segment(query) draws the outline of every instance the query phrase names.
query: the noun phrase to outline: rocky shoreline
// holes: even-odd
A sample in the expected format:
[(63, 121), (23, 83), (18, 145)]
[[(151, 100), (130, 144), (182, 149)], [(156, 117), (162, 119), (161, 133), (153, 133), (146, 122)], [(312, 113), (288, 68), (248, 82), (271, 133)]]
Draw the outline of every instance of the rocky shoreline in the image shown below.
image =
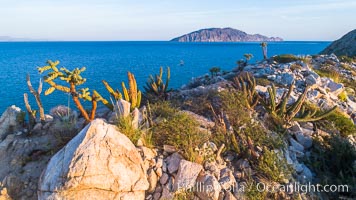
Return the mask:
[[(83, 116), (64, 106), (54, 107), (45, 117), (45, 121), (38, 120), (31, 131), (26, 127), (21, 109), (15, 106), (10, 107), (1, 115), (0, 123), (0, 199), (148, 199), (196, 199), (227, 200), (256, 198), (303, 199), (332, 199), (336, 196), (352, 197), (354, 191), (335, 194), (297, 191), (295, 184), (319, 184), (322, 176), (308, 161), (319, 155), (317, 151), (321, 140), (325, 142), (334, 135), (342, 136), (342, 141), (351, 145), (349, 151), (356, 152), (356, 107), (355, 88), (350, 83), (356, 82), (356, 63), (346, 63), (341, 61), (334, 54), (301, 57), (289, 56), (289, 60), (281, 62), (281, 57), (275, 57), (256, 63), (237, 67), (230, 72), (220, 72), (215, 76), (206, 75), (196, 78), (190, 83), (178, 90), (169, 92), (167, 100), (178, 105), (179, 111), (173, 110), (182, 118), (187, 116), (198, 124), (199, 134), (206, 134), (213, 137), (198, 146), (192, 147), (197, 159), (186, 157), (188, 149), (178, 149), (174, 144), (169, 144), (170, 138), (162, 140), (167, 143), (152, 145), (142, 137), (135, 141), (129, 139), (117, 126), (117, 110), (124, 116), (130, 116), (130, 103), (120, 99), (114, 106), (116, 111), (105, 108), (97, 110), (95, 119), (86, 125)], [(339, 121), (322, 120), (314, 122), (300, 122), (294, 121), (279, 130), (269, 124), (270, 116), (264, 107), (258, 103), (254, 109), (241, 111), (247, 114), (248, 121), (238, 127), (234, 126), (234, 115), (226, 109), (218, 112), (214, 109), (223, 103), (214, 94), (228, 92), (227, 98), (232, 98), (233, 78), (246, 71), (256, 78), (256, 90), (259, 96), (268, 98), (268, 91), (272, 83), (276, 86), (276, 99), (283, 99), (291, 84), (295, 84), (287, 104), (296, 103), (307, 87), (306, 100), (313, 105), (322, 110), (332, 109), (335, 105), (346, 121), (342, 128), (335, 127)], [(163, 108), (151, 108), (147, 105), (132, 111), (132, 125), (147, 134), (152, 129), (157, 132), (169, 130), (164, 123), (177, 115), (164, 117)], [(249, 135), (239, 135), (238, 130), (248, 130), (249, 126), (260, 127), (265, 138), (282, 143), (272, 147), (268, 141), (258, 141), (259, 136)], [(255, 191), (259, 182), (274, 188), (290, 188), (268, 193)], [(222, 126), (226, 135), (232, 135), (228, 141), (220, 142), (216, 139)], [(324, 71), (337, 73), (337, 81), (336, 76), (322, 77)], [(356, 173), (356, 160), (352, 160), (352, 166), (345, 166)], [(210, 99), (206, 106), (201, 98)], [(146, 117), (151, 112), (159, 114)], [(159, 125), (152, 128), (152, 123)], [(234, 145), (235, 138), (239, 145)], [(272, 165), (268, 162), (273, 158)], [(244, 118), (238, 115), (237, 119)]]

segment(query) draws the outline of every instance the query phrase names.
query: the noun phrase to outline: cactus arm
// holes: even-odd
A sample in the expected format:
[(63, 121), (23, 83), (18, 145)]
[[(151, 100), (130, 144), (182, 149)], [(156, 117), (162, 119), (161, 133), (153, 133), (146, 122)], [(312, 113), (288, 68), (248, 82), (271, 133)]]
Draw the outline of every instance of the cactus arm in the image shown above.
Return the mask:
[(95, 95), (98, 94), (93, 92), (92, 97), (92, 101), (91, 101), (92, 103), (92, 107), (90, 115), (90, 121), (94, 120), (96, 112), (97, 106), (97, 98), (99, 98)]
[(122, 98), (123, 97), (120, 97), (119, 93), (113, 90), (113, 88), (104, 80), (102, 80), (102, 82), (109, 93), (112, 97), (114, 97), (115, 100), (118, 100)]
[(169, 84), (171, 74), (170, 73), (170, 67), (167, 67), (167, 72), (166, 83), (164, 87), (165, 87), (164, 92), (167, 92)]
[(127, 88), (126, 87), (124, 82), (122, 82), (122, 88), (124, 96), (124, 98), (126, 101), (130, 101), (130, 100)]
[(63, 92), (68, 93), (70, 92), (70, 88), (64, 86), (58, 85), (53, 81), (48, 81), (50, 82), (47, 82), (50, 86), (54, 88)]
[(39, 108), (40, 115), (40, 119), (43, 124), (45, 121), (45, 117), (43, 105), (40, 98), (40, 93), (42, 89), (41, 90), (42, 86), (41, 80), (40, 82), (38, 90), (36, 91), (33, 87), (31, 83), (30, 76), (28, 73), (26, 79), (27, 80), (27, 84), (30, 91), (34, 96), (36, 100), (36, 102)]
[(97, 101), (101, 101), (106, 107), (113, 111), (113, 106), (110, 102), (109, 104), (109, 101), (104, 98), (95, 90), (93, 92), (93, 96), (94, 94)]
[(90, 119), (88, 114), (81, 104), (77, 93), (75, 88), (75, 84), (71, 82), (70, 85), (70, 92), (72, 96), (72, 98), (76, 106), (83, 116), (87, 123), (90, 122)]
[(337, 106), (334, 106), (334, 107), (322, 113), (317, 116), (315, 116), (311, 115), (311, 117), (297, 118), (293, 118), (293, 120), (300, 122), (306, 122), (317, 121), (322, 119), (328, 116), (333, 113), (336, 108), (337, 110)]
[(294, 87), (294, 83), (292, 83), (289, 88), (288, 92), (286, 96), (283, 95), (283, 99), (282, 97), (283, 100), (280, 105), (279, 111), (279, 115), (281, 115), (286, 112), (286, 107), (288, 100), (290, 97)]
[(24, 93), (24, 100), (25, 106), (27, 110), (29, 117), (29, 129), (31, 130), (34, 123), (35, 123), (36, 119), (36, 112), (33, 111), (30, 105), (28, 100), (28, 96), (27, 93)]

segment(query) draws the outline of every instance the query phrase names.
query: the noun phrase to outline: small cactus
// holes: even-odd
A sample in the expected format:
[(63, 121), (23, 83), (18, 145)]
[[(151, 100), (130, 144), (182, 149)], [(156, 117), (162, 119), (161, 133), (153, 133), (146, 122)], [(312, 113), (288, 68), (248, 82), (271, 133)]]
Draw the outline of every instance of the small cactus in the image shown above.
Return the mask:
[(252, 109), (258, 104), (259, 100), (259, 96), (256, 90), (255, 89), (256, 85), (256, 81), (254, 77), (249, 73), (240, 73), (238, 76), (234, 77), (233, 82), (233, 86), (243, 95), (246, 105), (249, 108), (247, 109)]
[(261, 102), (266, 110), (271, 114), (278, 117), (284, 121), (285, 125), (289, 125), (293, 121), (303, 122), (307, 122), (316, 121), (328, 116), (336, 109), (336, 106), (328, 110), (318, 114), (316, 111), (306, 111), (304, 105), (306, 98), (307, 91), (309, 90), (309, 86), (307, 86), (302, 94), (298, 97), (297, 101), (287, 106), (288, 101), (290, 97), (294, 87), (294, 83), (292, 83), (289, 88), (288, 92), (284, 92), (280, 101), (276, 103), (276, 89), (274, 85), (268, 88), (269, 98), (264, 98)]
[[(115, 91), (105, 80), (102, 81), (105, 87), (113, 98), (117, 101), (118, 100), (123, 99), (131, 103), (131, 111), (135, 108), (139, 108), (141, 103), (142, 94), (140, 90), (138, 90), (137, 84), (136, 80), (134, 76), (135, 75), (130, 72), (127, 73), (129, 84), (129, 89), (127, 89), (125, 84), (126, 83), (122, 82), (122, 93), (118, 90)], [(107, 102), (103, 102), (106, 106), (112, 110), (113, 110), (113, 105)]]
[[(105, 104), (108, 101), (101, 97), (99, 93), (94, 90), (91, 96), (88, 88), (83, 88), (78, 90), (76, 87), (85, 83), (86, 79), (81, 76), (81, 73), (85, 71), (85, 67), (81, 68), (82, 69), (77, 68), (72, 71), (70, 71), (64, 67), (59, 69), (57, 67), (60, 61), (53, 62), (49, 60), (47, 66), (42, 67), (38, 67), (38, 72), (43, 73), (49, 71), (47, 75), (44, 77), (44, 81), (50, 85), (51, 87), (45, 91), (45, 95), (49, 95), (56, 90), (59, 90), (66, 93), (70, 93), (75, 104), (85, 119), (87, 123), (91, 121), (95, 118), (95, 114), (97, 106), (97, 101), (101, 101)], [(92, 102), (92, 107), (90, 115), (88, 113), (83, 107), (79, 99), (87, 100)], [(58, 83), (54, 82), (58, 78), (63, 81), (67, 82), (69, 85), (69, 87), (57, 84)]]
[(158, 100), (167, 100), (168, 96), (168, 93), (172, 90), (168, 89), (170, 78), (170, 69), (168, 66), (167, 71), (166, 80), (164, 83), (163, 78), (163, 69), (161, 66), (160, 71), (160, 72), (157, 76), (157, 74), (153, 77), (154, 76), (150, 75), (149, 79), (144, 87), (145, 91), (145, 95), (148, 99), (153, 101)]

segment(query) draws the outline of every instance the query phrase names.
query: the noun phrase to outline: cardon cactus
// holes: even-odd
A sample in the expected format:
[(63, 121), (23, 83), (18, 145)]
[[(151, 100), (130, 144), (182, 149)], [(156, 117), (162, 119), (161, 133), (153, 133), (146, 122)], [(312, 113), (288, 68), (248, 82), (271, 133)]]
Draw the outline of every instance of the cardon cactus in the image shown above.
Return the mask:
[(171, 90), (170, 88), (169, 90), (170, 73), (170, 69), (171, 68), (167, 67), (166, 81), (163, 81), (163, 69), (164, 68), (160, 67), (160, 71), (158, 75), (157, 74), (154, 76), (150, 75), (150, 76), (147, 82), (146, 81), (146, 86), (144, 86), (145, 91), (145, 95), (147, 98), (148, 99), (152, 101), (161, 100), (167, 100), (168, 94)]
[[(49, 95), (56, 90), (59, 90), (66, 93), (70, 93), (74, 102), (76, 106), (83, 116), (87, 123), (91, 121), (95, 118), (95, 114), (97, 106), (97, 101), (101, 101), (105, 104), (108, 104), (107, 100), (101, 97), (101, 96), (98, 92), (94, 90), (91, 96), (88, 88), (83, 88), (78, 90), (76, 87), (86, 82), (86, 79), (81, 76), (81, 73), (85, 71), (85, 67), (81, 68), (82, 69), (77, 68), (72, 71), (70, 71), (64, 67), (59, 69), (57, 67), (60, 61), (53, 62), (48, 60), (48, 66), (38, 67), (38, 72), (43, 73), (49, 71), (47, 75), (44, 78), (44, 82), (48, 83), (51, 87), (45, 91), (45, 95)], [(87, 112), (83, 107), (79, 99), (87, 100), (92, 102), (92, 106), (90, 116)], [(70, 87), (66, 86), (60, 85), (54, 81), (59, 79), (68, 83)]]
[[(136, 80), (134, 76), (135, 75), (130, 72), (127, 73), (129, 84), (129, 89), (127, 89), (125, 84), (126, 83), (122, 82), (122, 94), (119, 90), (115, 90), (104, 80), (102, 81), (104, 85), (110, 94), (116, 101), (120, 99), (123, 99), (131, 103), (131, 110), (135, 109), (140, 107), (142, 95), (141, 91), (139, 90), (138, 89)], [(113, 105), (109, 103), (105, 104), (108, 108), (113, 109)]]
[(255, 89), (256, 85), (256, 81), (254, 77), (249, 73), (240, 73), (238, 76), (234, 77), (233, 82), (233, 86), (243, 95), (245, 102), (245, 103), (248, 108), (248, 109), (252, 109), (258, 104), (259, 100), (259, 96), (256, 90)]
[(293, 121), (303, 122), (307, 122), (316, 121), (328, 116), (336, 109), (336, 106), (331, 109), (325, 111), (321, 113), (317, 113), (316, 111), (306, 111), (304, 105), (306, 98), (307, 92), (310, 86), (307, 86), (302, 94), (298, 98), (293, 104), (287, 105), (292, 92), (294, 87), (294, 82), (290, 86), (288, 91), (284, 92), (280, 101), (277, 100), (276, 95), (276, 89), (274, 85), (268, 88), (269, 98), (265, 98), (261, 100), (261, 102), (266, 110), (271, 114), (283, 120), (285, 125), (289, 125)]

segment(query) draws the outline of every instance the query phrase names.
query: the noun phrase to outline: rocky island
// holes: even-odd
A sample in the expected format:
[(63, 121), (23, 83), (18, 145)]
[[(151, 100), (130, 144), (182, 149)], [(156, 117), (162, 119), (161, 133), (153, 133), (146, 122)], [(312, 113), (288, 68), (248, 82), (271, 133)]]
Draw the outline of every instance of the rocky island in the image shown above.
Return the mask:
[(207, 29), (203, 29), (189, 33), (173, 39), (170, 41), (185, 42), (245, 42), (268, 41), (283, 41), (283, 39), (279, 37), (269, 37), (259, 34), (249, 34), (240, 30), (235, 29), (231, 28), (209, 28)]

